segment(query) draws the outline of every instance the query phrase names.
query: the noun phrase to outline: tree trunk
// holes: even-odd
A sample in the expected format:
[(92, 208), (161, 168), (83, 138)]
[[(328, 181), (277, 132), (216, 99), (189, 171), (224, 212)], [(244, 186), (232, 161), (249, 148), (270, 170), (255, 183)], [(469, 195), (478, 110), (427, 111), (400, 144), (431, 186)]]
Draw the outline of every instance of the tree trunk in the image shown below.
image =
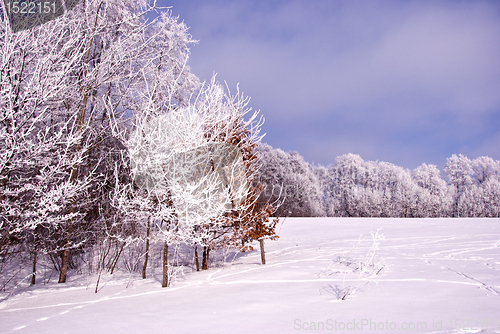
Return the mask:
[(65, 283), (66, 281), (68, 267), (69, 257), (69, 246), (66, 246), (61, 256), (61, 261), (60, 274), (58, 283)]
[[(71, 222), (69, 224), (68, 231), (67, 242), (63, 251), (62, 257), (62, 262), (60, 270), (60, 274), (58, 283), (65, 283), (67, 274), (69, 255), (69, 247), (70, 243), (69, 239), (72, 231)], [(77, 123), (78, 125), (78, 133), (81, 134), (85, 119), (85, 116), (89, 92), (85, 91), (83, 98), (82, 109)], [(74, 163), (70, 175), (70, 181), (73, 182), (76, 180), (77, 174), (77, 167)], [(75, 149), (75, 154), (79, 152), (81, 148), (81, 137), (77, 143)], [(87, 52), (86, 57), (85, 64), (88, 65), (89, 61), (90, 47)], [(70, 213), (74, 213), (74, 197), (70, 206)], [(98, 15), (96, 14), (94, 26), (94, 32), (96, 28), (97, 20)], [(87, 74), (87, 67), (84, 68), (85, 73), (84, 76), (88, 75)], [(98, 11), (99, 13), (100, 5)]]
[(162, 287), (168, 287), (169, 285), (168, 266), (168, 245), (166, 241), (164, 245), (163, 258), (163, 278)]
[(208, 268), (209, 252), (209, 248), (208, 246), (204, 246), (203, 251), (202, 269), (203, 270), (207, 270)]
[(194, 250), (195, 254), (196, 270), (199, 271), (200, 271), (199, 261), (197, 249), (197, 244), (195, 244), (195, 248)]
[(113, 274), (115, 267), (117, 264), (120, 256), (126, 244), (126, 242), (123, 242), (122, 246), (121, 246), (120, 250), (117, 254), (112, 264), (110, 274)]
[(31, 281), (31, 285), (35, 285), (36, 279), (36, 271), (37, 253), (37, 248), (36, 243), (34, 247), (33, 260), (32, 274)]
[(263, 265), (266, 264), (265, 256), (264, 243), (264, 239), (259, 239), (261, 254), (261, 261)]
[(100, 260), (99, 262), (98, 269), (98, 278), (96, 283), (95, 292), (96, 293), (98, 292), (98, 288), (99, 284), (102, 271), (103, 267), (102, 269), (103, 265), (102, 267)]
[(145, 258), (142, 273), (142, 278), (145, 279), (146, 279), (146, 272), (148, 261), (150, 238), (150, 222), (148, 217), (147, 232), (146, 245)]

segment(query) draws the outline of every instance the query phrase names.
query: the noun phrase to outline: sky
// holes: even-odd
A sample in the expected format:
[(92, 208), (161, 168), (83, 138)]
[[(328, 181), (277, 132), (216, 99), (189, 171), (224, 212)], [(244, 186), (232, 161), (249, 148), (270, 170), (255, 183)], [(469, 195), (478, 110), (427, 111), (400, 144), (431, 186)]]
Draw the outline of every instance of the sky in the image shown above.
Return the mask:
[(215, 72), (220, 83), (226, 81), (233, 94), (238, 84), (241, 92), (251, 98), (249, 106), (260, 111), (265, 118), (263, 142), (286, 151), (297, 151), (310, 163), (326, 165), (334, 163), (337, 156), (349, 153), (359, 154), (364, 160), (386, 161), (412, 170), (423, 163), (436, 165), (441, 169), (452, 154), (463, 154), (472, 159), (484, 155), (500, 160), (500, 1), (424, 1), (400, 0), (396, 1), (316, 0), (302, 1), (158, 0), (157, 5), (172, 6), (172, 13), (187, 25), (192, 36), (199, 42), (191, 47), (190, 65), (192, 72), (202, 80), (209, 81)]

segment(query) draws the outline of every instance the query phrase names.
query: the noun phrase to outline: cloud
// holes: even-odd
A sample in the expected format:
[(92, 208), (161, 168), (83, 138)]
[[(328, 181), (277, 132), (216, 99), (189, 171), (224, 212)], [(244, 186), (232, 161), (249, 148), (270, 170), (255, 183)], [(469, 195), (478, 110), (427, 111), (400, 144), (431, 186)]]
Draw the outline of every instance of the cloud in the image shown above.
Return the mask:
[[(401, 8), (377, 8), (380, 12), (362, 10), (349, 15), (350, 21), (337, 19), (346, 11), (353, 12), (351, 8), (331, 13), (330, 17), (317, 19), (317, 10), (311, 10), (306, 3), (295, 2), (271, 13), (249, 10), (249, 6), (232, 3), (227, 6), (205, 5), (197, 17), (220, 17), (224, 19), (208, 20), (205, 34), (214, 34), (213, 40), (200, 43), (213, 42), (192, 58), (203, 63), (203, 68), (208, 68), (226, 74), (232, 80), (236, 78), (247, 85), (265, 82), (277, 89), (269, 90), (265, 86), (258, 92), (287, 109), (293, 104), (298, 113), (310, 112), (297, 107), (308, 105), (304, 100), (321, 101), (315, 105), (337, 107), (353, 106), (365, 107), (382, 100), (403, 98), (413, 104), (412, 96), (419, 94), (436, 101), (444, 108), (465, 110), (490, 108), (498, 104), (500, 83), (497, 79), (500, 74), (500, 63), (498, 56), (500, 49), (500, 24), (486, 7), (472, 10), (465, 5), (458, 9), (427, 5), (400, 19)], [(388, 20), (384, 12), (390, 10), (393, 24), (370, 21), (362, 27), (366, 16)], [(329, 41), (332, 34), (343, 35), (345, 30), (352, 39), (351, 43), (344, 42), (339, 48), (335, 43), (343, 37)], [(235, 27), (241, 34), (232, 33), (230, 27)], [(372, 30), (371, 39), (362, 38)], [(291, 90), (295, 92), (292, 97), (285, 94)], [(223, 38), (217, 38), (218, 34), (223, 34)]]
[[(207, 80), (217, 71), (219, 80), (227, 80), (231, 88), (239, 82), (242, 90), (252, 97), (251, 105), (266, 115), (272, 145), (284, 148), (295, 147), (307, 158), (317, 160), (319, 147), (325, 147), (324, 155), (329, 156), (350, 147), (391, 158), (386, 149), (388, 142), (394, 149), (393, 160), (415, 160), (401, 157), (402, 152), (413, 152), (422, 163), (448, 153), (467, 142), (478, 143), (487, 118), (500, 112), (500, 3), (493, 1), (458, 2), (454, 1), (334, 1), (317, 2), (295, 1), (241, 1), (181, 2), (174, 2), (174, 10), (178, 6), (195, 38), (200, 39), (200, 44), (192, 48), (191, 66), (194, 73)], [(343, 138), (328, 136), (318, 137), (314, 126), (300, 127), (306, 121), (318, 127), (333, 120), (339, 121), (353, 130), (348, 132), (337, 129)], [(297, 143), (296, 136), (315, 138), (307, 140), (309, 147)], [(360, 131), (369, 127), (371, 131)]]

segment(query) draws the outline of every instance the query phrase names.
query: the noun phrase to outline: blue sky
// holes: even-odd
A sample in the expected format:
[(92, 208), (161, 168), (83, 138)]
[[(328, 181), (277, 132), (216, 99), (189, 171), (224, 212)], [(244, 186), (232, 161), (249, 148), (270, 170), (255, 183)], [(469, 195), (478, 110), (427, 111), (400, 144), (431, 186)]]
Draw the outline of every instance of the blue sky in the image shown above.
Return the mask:
[(348, 153), (359, 154), (365, 160), (387, 161), (413, 170), (422, 163), (435, 164), (441, 169), (451, 154), (463, 153), (471, 159), (484, 154), (500, 161), (500, 1), (403, 1), (334, 1), (320, 0), (298, 1), (236, 1), (158, 0), (158, 5), (171, 6), (173, 13), (186, 23), (192, 35), (200, 42), (191, 48), (190, 66), (194, 74), (207, 82), (215, 71), (219, 81), (226, 81), (234, 92), (238, 83), (241, 91), (251, 97), (250, 107), (260, 109), (266, 120), (263, 130), (267, 134), (262, 141), (286, 151), (296, 150), (309, 162), (326, 165), (334, 162), (336, 156)]

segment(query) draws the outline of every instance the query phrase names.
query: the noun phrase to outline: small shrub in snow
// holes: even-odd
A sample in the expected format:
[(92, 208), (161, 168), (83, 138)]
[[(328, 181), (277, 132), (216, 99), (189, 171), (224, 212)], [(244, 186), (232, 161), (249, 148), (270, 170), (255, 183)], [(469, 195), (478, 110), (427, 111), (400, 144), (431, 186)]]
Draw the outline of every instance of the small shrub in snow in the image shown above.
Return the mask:
[[(380, 228), (375, 232), (371, 232), (371, 240), (367, 241), (365, 237), (361, 235), (357, 243), (348, 251), (337, 255), (333, 262), (326, 270), (321, 272), (319, 276), (324, 276), (343, 275), (343, 279), (342, 286), (338, 285), (333, 286), (329, 284), (322, 289), (329, 293), (333, 294), (337, 300), (345, 300), (348, 296), (353, 294), (363, 285), (368, 284), (371, 278), (379, 275), (385, 265), (379, 256), (380, 246), (380, 241), (385, 239), (383, 234), (379, 233)], [(350, 285), (346, 285), (346, 281), (353, 283)]]

